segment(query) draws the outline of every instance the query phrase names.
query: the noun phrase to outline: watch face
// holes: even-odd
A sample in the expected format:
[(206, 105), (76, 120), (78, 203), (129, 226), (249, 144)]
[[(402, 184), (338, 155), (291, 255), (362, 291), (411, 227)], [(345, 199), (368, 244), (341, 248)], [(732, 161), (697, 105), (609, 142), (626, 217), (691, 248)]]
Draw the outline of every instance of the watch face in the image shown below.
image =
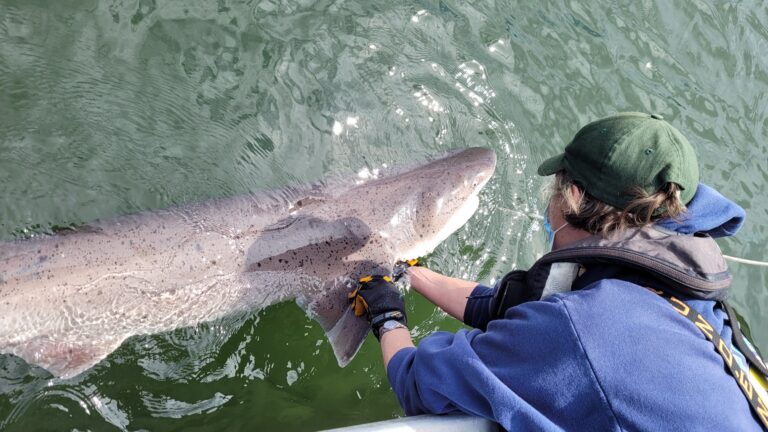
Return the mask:
[(387, 330), (392, 330), (398, 328), (402, 326), (398, 321), (393, 320), (389, 320), (384, 323), (382, 327)]

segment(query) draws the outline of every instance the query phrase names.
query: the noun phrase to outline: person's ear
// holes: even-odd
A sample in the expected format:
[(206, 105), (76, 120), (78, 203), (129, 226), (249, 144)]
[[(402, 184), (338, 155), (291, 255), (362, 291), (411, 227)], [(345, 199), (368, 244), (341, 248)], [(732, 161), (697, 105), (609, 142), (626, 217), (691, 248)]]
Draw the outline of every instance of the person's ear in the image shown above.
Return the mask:
[(575, 184), (571, 184), (570, 187), (570, 191), (571, 195), (575, 200), (576, 202), (580, 202), (582, 198), (583, 194), (583, 191)]

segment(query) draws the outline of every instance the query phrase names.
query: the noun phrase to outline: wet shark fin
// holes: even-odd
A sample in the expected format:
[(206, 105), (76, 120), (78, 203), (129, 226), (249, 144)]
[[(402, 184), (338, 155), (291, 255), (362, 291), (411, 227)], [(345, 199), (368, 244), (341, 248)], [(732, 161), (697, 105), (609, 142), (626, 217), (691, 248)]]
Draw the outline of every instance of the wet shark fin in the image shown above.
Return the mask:
[(363, 318), (354, 316), (348, 302), (348, 294), (355, 286), (357, 277), (368, 274), (387, 274), (391, 269), (391, 265), (377, 263), (378, 259), (364, 260), (349, 260), (350, 256), (360, 250), (371, 237), (370, 228), (358, 218), (346, 218), (326, 220), (317, 217), (297, 215), (282, 220), (264, 229), (261, 235), (247, 253), (246, 268), (248, 272), (293, 272), (299, 274), (309, 274), (324, 281), (321, 286), (295, 286), (297, 302), (308, 315), (319, 323), (325, 332), (340, 366), (345, 367), (356, 354), (369, 331), (369, 323)]
[(307, 296), (297, 297), (297, 304), (305, 310), (309, 316), (319, 323), (324, 330), (338, 362), (339, 366), (344, 367), (352, 360), (364, 341), (370, 329), (368, 322), (362, 317), (356, 317), (348, 302), (347, 293), (351, 291), (352, 280), (340, 279), (335, 281), (328, 282), (324, 288)]
[[(283, 219), (264, 229), (247, 253), (246, 267), (248, 271), (293, 271), (302, 268), (308, 273), (317, 275), (325, 280), (340, 276), (344, 268), (341, 260), (363, 247), (370, 236), (370, 229), (361, 220), (354, 218), (343, 218), (328, 221), (317, 217), (299, 215)], [(327, 263), (334, 263), (330, 267)]]
[(364, 342), (367, 335), (370, 330), (370, 326), (364, 318), (355, 316), (352, 308), (347, 308), (338, 321), (330, 329), (326, 330), (326, 335), (336, 357), (338, 363), (340, 367), (345, 367), (354, 357)]

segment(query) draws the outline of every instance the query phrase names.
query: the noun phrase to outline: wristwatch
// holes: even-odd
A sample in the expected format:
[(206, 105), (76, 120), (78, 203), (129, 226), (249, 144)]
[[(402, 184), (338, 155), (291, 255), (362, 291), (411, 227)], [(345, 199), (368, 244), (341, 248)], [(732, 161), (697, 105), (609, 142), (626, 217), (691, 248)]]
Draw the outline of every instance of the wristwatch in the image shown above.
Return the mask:
[(384, 322), (381, 326), (378, 331), (379, 335), (379, 339), (386, 333), (390, 331), (395, 329), (402, 328), (408, 330), (407, 326), (393, 319)]

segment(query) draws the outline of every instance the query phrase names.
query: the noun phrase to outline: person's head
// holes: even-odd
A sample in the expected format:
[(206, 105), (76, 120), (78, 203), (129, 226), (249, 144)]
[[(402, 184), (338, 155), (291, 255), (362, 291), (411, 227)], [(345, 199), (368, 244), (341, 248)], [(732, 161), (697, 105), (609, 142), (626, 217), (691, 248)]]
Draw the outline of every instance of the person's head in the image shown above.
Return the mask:
[(565, 226), (563, 236), (571, 241), (555, 241), (555, 248), (593, 234), (605, 235), (628, 228), (645, 226), (663, 218), (675, 218), (685, 210), (685, 206), (694, 196), (699, 180), (697, 160), (693, 148), (683, 135), (660, 116), (640, 113), (621, 113), (591, 123), (583, 127), (566, 147), (564, 152), (543, 162), (538, 169), (539, 176), (555, 175), (550, 192), (548, 216), (554, 229)]

